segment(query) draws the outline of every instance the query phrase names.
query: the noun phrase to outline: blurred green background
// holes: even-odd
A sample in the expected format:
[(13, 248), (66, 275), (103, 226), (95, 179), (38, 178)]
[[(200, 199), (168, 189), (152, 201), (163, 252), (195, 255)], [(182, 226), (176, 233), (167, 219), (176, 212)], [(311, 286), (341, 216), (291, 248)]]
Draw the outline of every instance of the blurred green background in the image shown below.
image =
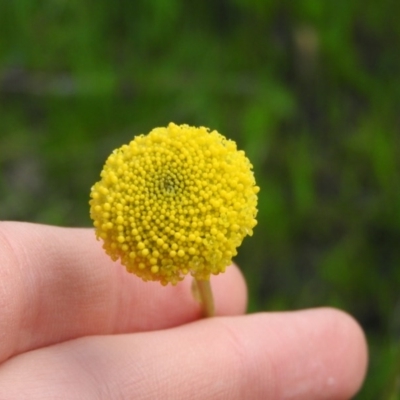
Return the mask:
[(335, 1), (221, 0), (194, 2), (179, 0), (123, 0), (112, 2), (84, 0), (20, 0), (0, 2), (0, 218), (70, 226), (91, 226), (88, 214), (88, 193), (110, 151), (140, 134), (171, 121), (211, 127), (237, 141), (252, 161), (260, 187), (259, 223), (252, 238), (246, 238), (238, 259), (250, 285), (250, 311), (283, 310), (329, 305), (346, 310), (356, 317), (368, 335), (371, 361), (368, 377), (358, 399), (400, 399), (400, 391), (400, 145), (400, 3), (392, 0), (371, 1), (359, 0)]

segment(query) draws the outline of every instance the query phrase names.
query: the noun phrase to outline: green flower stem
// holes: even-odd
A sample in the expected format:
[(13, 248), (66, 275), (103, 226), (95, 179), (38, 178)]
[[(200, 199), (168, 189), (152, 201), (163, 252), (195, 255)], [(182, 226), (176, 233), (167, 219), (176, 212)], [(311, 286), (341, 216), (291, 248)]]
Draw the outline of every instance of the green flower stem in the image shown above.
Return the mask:
[(203, 311), (203, 317), (211, 317), (215, 315), (215, 310), (212, 290), (210, 284), (210, 280), (202, 280), (194, 279), (197, 286), (199, 298)]

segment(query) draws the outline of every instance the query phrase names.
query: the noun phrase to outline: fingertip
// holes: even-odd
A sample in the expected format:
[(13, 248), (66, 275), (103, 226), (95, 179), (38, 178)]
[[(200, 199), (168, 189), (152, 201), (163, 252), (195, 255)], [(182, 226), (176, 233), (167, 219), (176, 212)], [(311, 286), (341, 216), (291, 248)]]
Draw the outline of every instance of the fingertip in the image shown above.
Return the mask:
[[(308, 371), (309, 385), (309, 392), (306, 399), (319, 398), (319, 394), (323, 392), (326, 399), (351, 399), (360, 389), (365, 377), (368, 359), (368, 352), (365, 336), (358, 322), (346, 312), (329, 307), (293, 312), (292, 316), (296, 319), (299, 358), (303, 358), (303, 371)], [(297, 388), (301, 387), (306, 381), (303, 376), (303, 382), (297, 380)], [(302, 340), (304, 345), (299, 345)], [(305, 348), (309, 350), (304, 352)]]
[(232, 266), (228, 267), (225, 273), (211, 277), (211, 283), (213, 290), (216, 309), (216, 315), (220, 316), (224, 315), (227, 316), (240, 315), (246, 313), (247, 303), (247, 287), (245, 279), (240, 269), (233, 263)]
[[(230, 316), (241, 315), (245, 313), (247, 308), (247, 285), (244, 277), (237, 265), (233, 264), (226, 269), (226, 272), (218, 275), (211, 275), (210, 280), (216, 316)], [(201, 306), (197, 301), (192, 291), (192, 286), (193, 278), (188, 275), (183, 281), (177, 285), (174, 289), (178, 292), (184, 293), (186, 298), (186, 308), (190, 309), (192, 313), (192, 318), (185, 320), (188, 321), (201, 318), (202, 313)]]
[[(248, 384), (258, 393), (263, 393), (263, 398), (292, 398), (308, 400), (321, 398), (328, 399), (343, 400), (351, 398), (360, 390), (365, 377), (368, 357), (365, 336), (360, 326), (353, 317), (342, 311), (330, 308), (314, 309), (279, 313), (264, 313), (247, 316), (248, 325), (245, 331), (242, 324), (235, 327), (235, 337), (244, 338), (248, 335), (250, 331), (254, 334), (253, 340), (241, 340), (247, 347), (247, 354), (251, 354), (251, 366), (258, 360), (256, 372), (250, 376)], [(265, 371), (269, 371), (269, 381), (266, 377), (261, 381), (257, 379), (257, 372), (260, 368)], [(249, 371), (249, 361), (243, 363)]]
[(319, 310), (325, 313), (326, 318), (331, 318), (331, 323), (326, 325), (329, 332), (330, 343), (337, 348), (335, 356), (336, 360), (346, 360), (345, 363), (339, 361), (335, 364), (340, 365), (344, 368), (336, 373), (341, 377), (341, 393), (338, 394), (338, 398), (343, 399), (352, 398), (361, 388), (366, 375), (368, 363), (368, 346), (365, 334), (360, 325), (353, 316), (339, 309), (327, 308)]

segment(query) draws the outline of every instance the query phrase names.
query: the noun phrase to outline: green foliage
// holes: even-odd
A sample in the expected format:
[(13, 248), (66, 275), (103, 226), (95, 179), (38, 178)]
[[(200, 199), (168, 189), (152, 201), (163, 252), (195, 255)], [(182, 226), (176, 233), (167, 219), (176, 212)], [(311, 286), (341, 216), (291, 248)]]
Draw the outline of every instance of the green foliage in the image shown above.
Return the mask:
[(344, 2), (312, 0), (297, 1), (239, 0), (188, 2), (181, 0), (122, 0), (112, 3), (83, 0), (32, 1), (23, 0), (0, 2), (0, 218), (66, 225), (90, 225), (88, 214), (88, 192), (109, 152), (134, 136), (170, 122), (209, 126), (236, 140), (252, 159), (260, 190), (259, 224), (252, 239), (246, 239), (238, 258), (250, 285), (250, 310), (255, 311), (330, 305), (346, 309), (360, 321), (367, 333), (371, 351), (371, 369), (360, 399), (393, 399), (399, 397), (400, 361), (400, 245), (400, 131), (398, 107), (400, 100), (400, 3), (384, 0), (377, 2), (350, 0)]

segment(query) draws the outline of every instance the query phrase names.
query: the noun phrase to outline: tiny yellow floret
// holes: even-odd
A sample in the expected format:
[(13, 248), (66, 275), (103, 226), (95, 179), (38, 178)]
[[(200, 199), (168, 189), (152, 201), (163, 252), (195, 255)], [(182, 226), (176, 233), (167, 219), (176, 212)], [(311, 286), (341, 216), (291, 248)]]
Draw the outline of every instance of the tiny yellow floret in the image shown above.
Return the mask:
[(114, 260), (119, 260), (131, 272), (146, 280), (160, 281), (164, 285), (170, 283), (175, 284), (188, 274), (200, 280), (206, 280), (213, 274), (223, 273), (246, 235), (251, 235), (256, 224), (258, 187), (255, 182), (251, 164), (242, 151), (237, 150), (235, 143), (217, 132), (201, 127), (180, 126), (170, 123), (167, 127), (155, 128), (147, 135), (137, 136), (127, 145), (113, 151), (105, 163), (100, 180), (91, 188), (90, 213), (94, 223), (97, 238), (102, 240), (105, 251)]

